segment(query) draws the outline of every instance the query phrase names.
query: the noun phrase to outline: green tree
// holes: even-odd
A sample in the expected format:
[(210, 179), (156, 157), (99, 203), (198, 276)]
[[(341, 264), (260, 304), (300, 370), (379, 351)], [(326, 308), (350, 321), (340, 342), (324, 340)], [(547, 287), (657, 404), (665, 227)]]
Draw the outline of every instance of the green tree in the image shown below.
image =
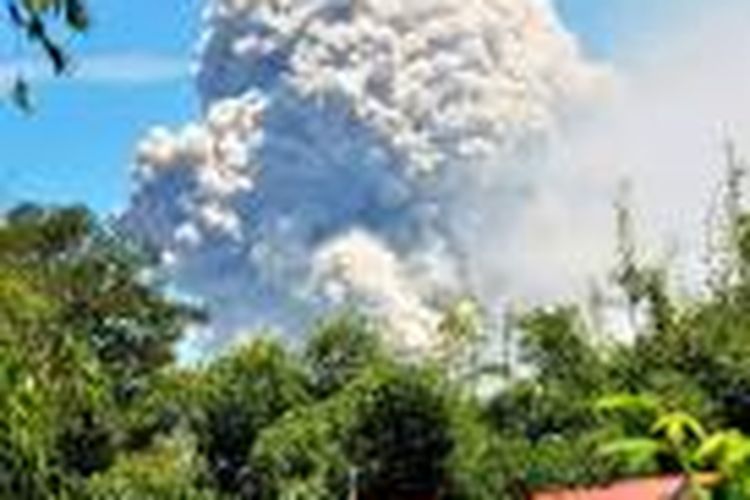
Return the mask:
[[(156, 284), (145, 276), (148, 267), (132, 248), (82, 209), (46, 209), (28, 206), (9, 212), (0, 226), (0, 364), (7, 389), (0, 396), (7, 420), (3, 426), (9, 456), (26, 463), (33, 452), (33, 465), (17, 466), (2, 476), (12, 491), (26, 491), (24, 498), (49, 498), (43, 487), (59, 492), (73, 491), (90, 475), (109, 467), (122, 445), (130, 442), (131, 424), (125, 417), (144, 394), (158, 372), (173, 361), (172, 348), (182, 329), (193, 316), (192, 311), (170, 300)], [(16, 482), (28, 482), (22, 489)], [(43, 478), (29, 483), (32, 477)]]
[[(0, 229), (0, 263), (21, 271), (35, 290), (55, 303), (57, 322), (88, 345), (112, 374), (136, 386), (140, 378), (172, 362), (174, 358), (174, 345), (188, 325), (202, 318), (197, 310), (168, 297), (154, 270), (153, 263), (144, 252), (108, 226), (100, 223), (84, 208), (47, 209), (27, 204), (11, 211)], [(125, 397), (134, 388), (123, 385), (120, 396)]]
[(292, 409), (310, 402), (309, 381), (298, 360), (283, 349), (278, 343), (267, 340), (255, 340), (212, 362), (203, 376), (196, 415), (193, 419), (193, 426), (199, 440), (199, 449), (206, 457), (211, 475), (221, 491), (245, 498), (253, 495), (253, 472), (248, 461), (251, 450), (260, 432)]
[(19, 269), (9, 269), (0, 264), (0, 439), (2, 443), (0, 455), (0, 496), (12, 498), (17, 495), (32, 499), (64, 496), (75, 488), (81, 465), (94, 462), (104, 465), (111, 449), (107, 443), (95, 442), (97, 435), (91, 432), (84, 435), (78, 445), (94, 445), (78, 453), (66, 445), (73, 442), (70, 438), (82, 414), (91, 411), (98, 414), (111, 407), (109, 382), (96, 358), (87, 347), (68, 334), (62, 334), (56, 322), (57, 310), (53, 301), (34, 290)]
[(155, 442), (149, 449), (120, 456), (115, 464), (105, 472), (95, 475), (87, 484), (85, 498), (92, 500), (211, 500), (218, 499), (218, 495), (208, 487), (205, 465), (196, 451), (195, 444), (190, 436), (179, 433), (168, 438), (163, 438)]
[(347, 312), (325, 321), (313, 331), (311, 337), (306, 343), (303, 361), (309, 366), (315, 391), (319, 397), (324, 397), (332, 394), (341, 389), (355, 378), (366, 368), (381, 359), (386, 355), (378, 333), (366, 318), (351, 312)]
[(263, 432), (253, 450), (252, 459), (257, 475), (257, 493), (259, 498), (316, 498), (345, 499), (354, 490), (363, 499), (404, 499), (435, 495), (447, 488), (450, 483), (447, 465), (454, 447), (450, 409), (441, 378), (432, 372), (391, 363), (378, 363), (365, 370), (341, 390), (321, 402), (292, 411)]
[(254, 497), (264, 500), (345, 500), (351, 487), (350, 474), (355, 469), (342, 445), (351, 425), (353, 408), (346, 404), (339, 395), (328, 401), (293, 410), (273, 424), (262, 431), (253, 447), (250, 458), (254, 473)]
[(518, 433), (533, 442), (551, 435), (568, 435), (594, 427), (590, 404), (607, 389), (609, 381), (606, 363), (602, 355), (603, 350), (592, 343), (590, 333), (585, 329), (576, 309), (559, 308), (547, 310), (536, 310), (520, 318), (518, 326), (520, 330), (519, 359), (534, 375), (522, 380), (514, 381), (492, 400), (489, 410), (498, 430)]
[(454, 444), (450, 430), (450, 420), (445, 381), (432, 371), (422, 371), (410, 368), (382, 367), (369, 374), (370, 379), (365, 381), (370, 387), (363, 387), (364, 393), (350, 435), (344, 446), (356, 467), (358, 490), (362, 499), (397, 499), (420, 498), (437, 493), (446, 486), (447, 473), (446, 462), (452, 451)]

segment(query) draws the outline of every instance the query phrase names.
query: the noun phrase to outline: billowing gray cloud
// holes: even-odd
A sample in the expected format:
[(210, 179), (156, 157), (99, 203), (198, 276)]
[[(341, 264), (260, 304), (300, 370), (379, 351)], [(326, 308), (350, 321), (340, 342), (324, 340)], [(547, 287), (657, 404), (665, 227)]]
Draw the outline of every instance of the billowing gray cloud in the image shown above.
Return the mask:
[[(559, 274), (543, 276), (535, 264), (557, 258), (567, 241), (556, 226), (556, 196), (547, 197), (539, 185), (552, 169), (547, 157), (572, 124), (604, 96), (611, 80), (606, 70), (581, 58), (574, 38), (559, 23), (551, 6), (541, 0), (212, 0), (208, 4), (197, 82), (204, 108), (203, 115), (179, 130), (155, 128), (138, 147), (135, 175), (136, 189), (122, 223), (161, 251), (165, 265), (183, 289), (204, 298), (214, 314), (214, 344), (227, 343), (239, 332), (267, 325), (293, 332), (321, 312), (352, 302), (372, 312), (385, 323), (394, 346), (423, 349), (435, 343), (434, 333), (441, 306), (461, 295), (472, 294), (493, 308), (511, 294), (558, 286)], [(538, 241), (539, 223), (548, 217), (548, 240)], [(595, 239), (575, 235), (576, 244)]]

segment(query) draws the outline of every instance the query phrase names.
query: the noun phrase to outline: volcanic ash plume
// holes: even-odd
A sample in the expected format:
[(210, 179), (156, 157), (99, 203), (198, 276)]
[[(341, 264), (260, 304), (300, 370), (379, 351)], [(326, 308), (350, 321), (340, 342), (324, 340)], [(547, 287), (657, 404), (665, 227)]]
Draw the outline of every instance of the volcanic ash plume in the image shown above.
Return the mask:
[(528, 181), (546, 146), (568, 119), (584, 108), (605, 80), (600, 70), (582, 60), (573, 39), (558, 23), (550, 6), (539, 0), (212, 0), (207, 4), (197, 79), (204, 115), (179, 130), (154, 129), (139, 146), (136, 171), (137, 187), (123, 223), (162, 252), (165, 265), (183, 289), (204, 299), (214, 316), (212, 343), (222, 345), (238, 333), (266, 326), (293, 332), (322, 312), (351, 303), (382, 319), (396, 347), (423, 349), (432, 345), (440, 307), (462, 294), (472, 294), (489, 303), (498, 300), (504, 271), (487, 272), (474, 263), (475, 250), (492, 233), (494, 241), (507, 232), (528, 191)]

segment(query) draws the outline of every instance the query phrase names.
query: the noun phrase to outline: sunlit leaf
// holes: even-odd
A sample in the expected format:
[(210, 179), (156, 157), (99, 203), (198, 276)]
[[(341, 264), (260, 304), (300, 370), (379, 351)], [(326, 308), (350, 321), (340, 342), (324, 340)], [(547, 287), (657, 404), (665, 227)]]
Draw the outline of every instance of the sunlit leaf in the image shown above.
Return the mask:
[(652, 427), (652, 432), (656, 435), (663, 435), (672, 444), (676, 446), (681, 446), (687, 443), (689, 439), (693, 438), (702, 441), (706, 438), (706, 433), (703, 427), (697, 419), (686, 413), (682, 412), (673, 412), (662, 416), (656, 421)]
[(646, 466), (652, 463), (662, 449), (661, 445), (658, 441), (647, 438), (624, 438), (607, 443), (599, 449), (600, 454), (610, 457), (619, 458), (636, 468)]
[(645, 413), (658, 411), (660, 407), (660, 403), (657, 397), (647, 394), (637, 394), (621, 393), (603, 397), (596, 402), (596, 409), (601, 412), (608, 412), (610, 413), (628, 411), (636, 411)]

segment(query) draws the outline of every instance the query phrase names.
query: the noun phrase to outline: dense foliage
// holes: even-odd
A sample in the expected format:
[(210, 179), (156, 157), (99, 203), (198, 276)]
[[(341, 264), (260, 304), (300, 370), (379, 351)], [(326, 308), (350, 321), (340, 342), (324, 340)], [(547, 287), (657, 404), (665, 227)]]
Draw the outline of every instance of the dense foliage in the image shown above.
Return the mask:
[(318, 324), (303, 346), (289, 346), (262, 335), (190, 367), (173, 355), (184, 330), (204, 315), (169, 295), (146, 255), (81, 208), (45, 209), (26, 205), (6, 214), (0, 227), (0, 498), (183, 499), (474, 499), (522, 498), (530, 490), (565, 485), (585, 485), (636, 475), (678, 471), (694, 478), (701, 472), (715, 473), (717, 498), (750, 498), (750, 351), (750, 219), (738, 210), (729, 214), (720, 267), (705, 296), (680, 301), (669, 292), (665, 271), (640, 264), (626, 241), (614, 278), (625, 301), (621, 313), (632, 319), (633, 339), (627, 341), (606, 335), (607, 328), (578, 306), (566, 305), (515, 313), (498, 336), (482, 329), (478, 310), (462, 301), (447, 314), (437, 334), (445, 336), (445, 349), (433, 356), (404, 359), (383, 345), (376, 324), (349, 312)]

